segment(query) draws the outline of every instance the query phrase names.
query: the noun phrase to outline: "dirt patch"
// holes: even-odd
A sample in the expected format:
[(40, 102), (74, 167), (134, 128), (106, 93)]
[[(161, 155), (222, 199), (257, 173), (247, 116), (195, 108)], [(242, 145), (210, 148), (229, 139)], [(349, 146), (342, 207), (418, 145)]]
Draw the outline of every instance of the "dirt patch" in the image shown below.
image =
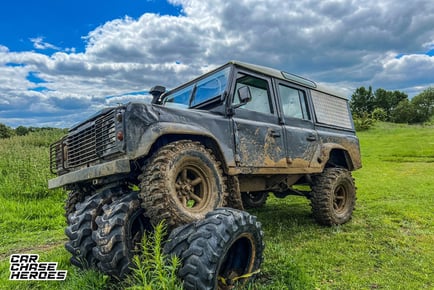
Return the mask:
[(66, 241), (61, 241), (49, 242), (49, 243), (41, 245), (37, 245), (33, 247), (29, 247), (19, 248), (11, 250), (6, 253), (4, 253), (0, 254), (0, 261), (4, 261), (9, 259), (10, 255), (14, 254), (35, 253), (37, 254), (40, 253), (46, 252), (52, 250), (57, 247), (63, 246), (65, 242)]

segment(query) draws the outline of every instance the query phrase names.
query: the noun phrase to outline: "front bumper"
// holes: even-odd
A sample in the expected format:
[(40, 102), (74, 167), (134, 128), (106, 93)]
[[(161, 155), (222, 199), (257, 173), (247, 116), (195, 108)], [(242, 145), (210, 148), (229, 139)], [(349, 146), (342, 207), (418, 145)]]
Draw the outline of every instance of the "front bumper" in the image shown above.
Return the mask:
[(116, 159), (118, 160), (111, 161), (101, 164), (82, 169), (76, 171), (70, 172), (53, 179), (48, 180), (48, 188), (52, 189), (64, 186), (70, 184), (74, 183), (93, 179), (118, 174), (125, 173), (129, 173), (131, 170), (130, 163), (129, 159)]

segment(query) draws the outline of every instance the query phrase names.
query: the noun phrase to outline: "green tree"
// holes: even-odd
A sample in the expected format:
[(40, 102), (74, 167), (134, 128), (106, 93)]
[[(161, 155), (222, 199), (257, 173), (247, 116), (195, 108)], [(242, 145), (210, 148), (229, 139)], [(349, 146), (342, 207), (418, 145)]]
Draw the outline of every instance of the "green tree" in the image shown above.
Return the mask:
[(410, 123), (414, 117), (415, 111), (413, 104), (407, 99), (405, 99), (398, 103), (398, 105), (392, 110), (391, 115), (391, 121), (397, 123)]
[(15, 131), (16, 135), (19, 136), (23, 136), (28, 134), (29, 133), (29, 129), (23, 126), (20, 126), (16, 128)]
[(414, 115), (411, 121), (414, 123), (420, 123), (428, 121), (434, 114), (434, 89), (433, 87), (429, 87), (429, 88), (425, 90), (421, 93), (413, 98), (411, 102), (414, 108)]
[(9, 138), (11, 137), (13, 132), (12, 129), (4, 124), (0, 123), (0, 138)]
[(387, 91), (381, 88), (380, 88), (375, 91), (373, 104), (374, 102), (374, 107), (377, 108), (383, 109), (386, 114), (387, 118), (383, 121), (390, 121), (392, 111), (394, 110), (401, 101), (408, 99), (408, 95), (402, 92), (398, 91)]
[(353, 114), (358, 117), (362, 117), (363, 116), (367, 113), (367, 114), (371, 114), (374, 108), (374, 97), (372, 91), (372, 87), (370, 86), (367, 90), (365, 87), (361, 87), (357, 88), (351, 97), (350, 103), (350, 107)]

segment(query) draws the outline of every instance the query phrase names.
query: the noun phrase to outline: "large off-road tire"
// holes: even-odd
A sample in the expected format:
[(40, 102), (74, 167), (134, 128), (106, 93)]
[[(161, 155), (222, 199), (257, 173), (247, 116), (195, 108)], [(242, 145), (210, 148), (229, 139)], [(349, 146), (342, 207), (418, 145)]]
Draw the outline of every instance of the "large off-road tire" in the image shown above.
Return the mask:
[(313, 216), (318, 223), (328, 226), (344, 224), (351, 219), (353, 210), (354, 210), (356, 198), (356, 190), (354, 180), (351, 175), (351, 172), (343, 168), (326, 168), (321, 175), (319, 174), (312, 177), (311, 194), (311, 204)]
[(232, 176), (228, 175), (227, 177), (226, 175), (227, 187), (227, 195), (225, 201), (223, 205), (225, 207), (236, 208), (234, 209), (244, 210), (244, 208), (240, 190), (240, 186), (238, 176)]
[(268, 192), (242, 192), (241, 195), (244, 208), (248, 209), (255, 208), (259, 208), (265, 205), (266, 201), (268, 197)]
[(181, 259), (182, 264), (178, 271), (178, 275), (183, 281), (185, 289), (206, 289), (229, 288), (235, 284), (243, 286), (257, 274), (263, 259), (264, 241), (260, 223), (251, 215), (246, 212), (229, 208), (220, 208), (207, 214), (205, 219), (188, 224), (174, 230), (169, 237), (164, 247), (164, 252), (168, 255), (176, 255)]
[(66, 200), (65, 201), (64, 210), (65, 210), (64, 214), (67, 221), (69, 224), (68, 217), (69, 215), (75, 211), (75, 207), (76, 205), (84, 200), (85, 194), (83, 191), (78, 190), (74, 190), (69, 192)]
[(141, 242), (145, 231), (151, 230), (149, 220), (143, 215), (144, 211), (141, 207), (137, 192), (131, 191), (116, 199), (110, 204), (104, 206), (102, 215), (96, 218), (96, 222), (98, 226), (97, 230), (93, 232), (92, 237), (96, 244), (93, 250), (94, 256), (99, 260), (98, 267), (102, 272), (117, 278), (122, 278), (129, 273), (133, 256), (139, 252), (141, 248)]
[(65, 248), (73, 255), (70, 259), (72, 265), (82, 268), (90, 268), (95, 266), (97, 261), (92, 253), (92, 250), (96, 243), (92, 239), (92, 231), (96, 230), (97, 226), (95, 220), (102, 212), (103, 205), (110, 203), (114, 194), (116, 193), (109, 189), (105, 190), (86, 197), (82, 202), (78, 202), (75, 206), (75, 211), (74, 211), (68, 215), (68, 225), (64, 232), (70, 240), (65, 244)]
[(177, 226), (195, 221), (204, 218), (207, 213), (222, 205), (226, 197), (226, 182), (221, 169), (212, 152), (199, 143), (188, 140), (184, 140), (171, 143), (160, 148), (143, 168), (143, 173), (139, 176), (141, 189), (140, 196), (143, 201), (142, 205), (154, 226), (164, 219), (169, 231)]

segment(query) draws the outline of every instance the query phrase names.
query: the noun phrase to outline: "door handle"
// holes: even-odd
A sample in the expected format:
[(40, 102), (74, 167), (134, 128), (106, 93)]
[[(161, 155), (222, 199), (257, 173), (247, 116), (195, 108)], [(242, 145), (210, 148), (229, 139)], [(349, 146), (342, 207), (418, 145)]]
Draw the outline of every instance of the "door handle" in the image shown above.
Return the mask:
[(306, 139), (308, 139), (306, 140), (312, 142), (317, 140), (316, 136), (313, 134), (309, 134)]
[(281, 137), (281, 136), (280, 132), (273, 130), (271, 130), (269, 134), (271, 134), (269, 135), (275, 138), (280, 137)]

